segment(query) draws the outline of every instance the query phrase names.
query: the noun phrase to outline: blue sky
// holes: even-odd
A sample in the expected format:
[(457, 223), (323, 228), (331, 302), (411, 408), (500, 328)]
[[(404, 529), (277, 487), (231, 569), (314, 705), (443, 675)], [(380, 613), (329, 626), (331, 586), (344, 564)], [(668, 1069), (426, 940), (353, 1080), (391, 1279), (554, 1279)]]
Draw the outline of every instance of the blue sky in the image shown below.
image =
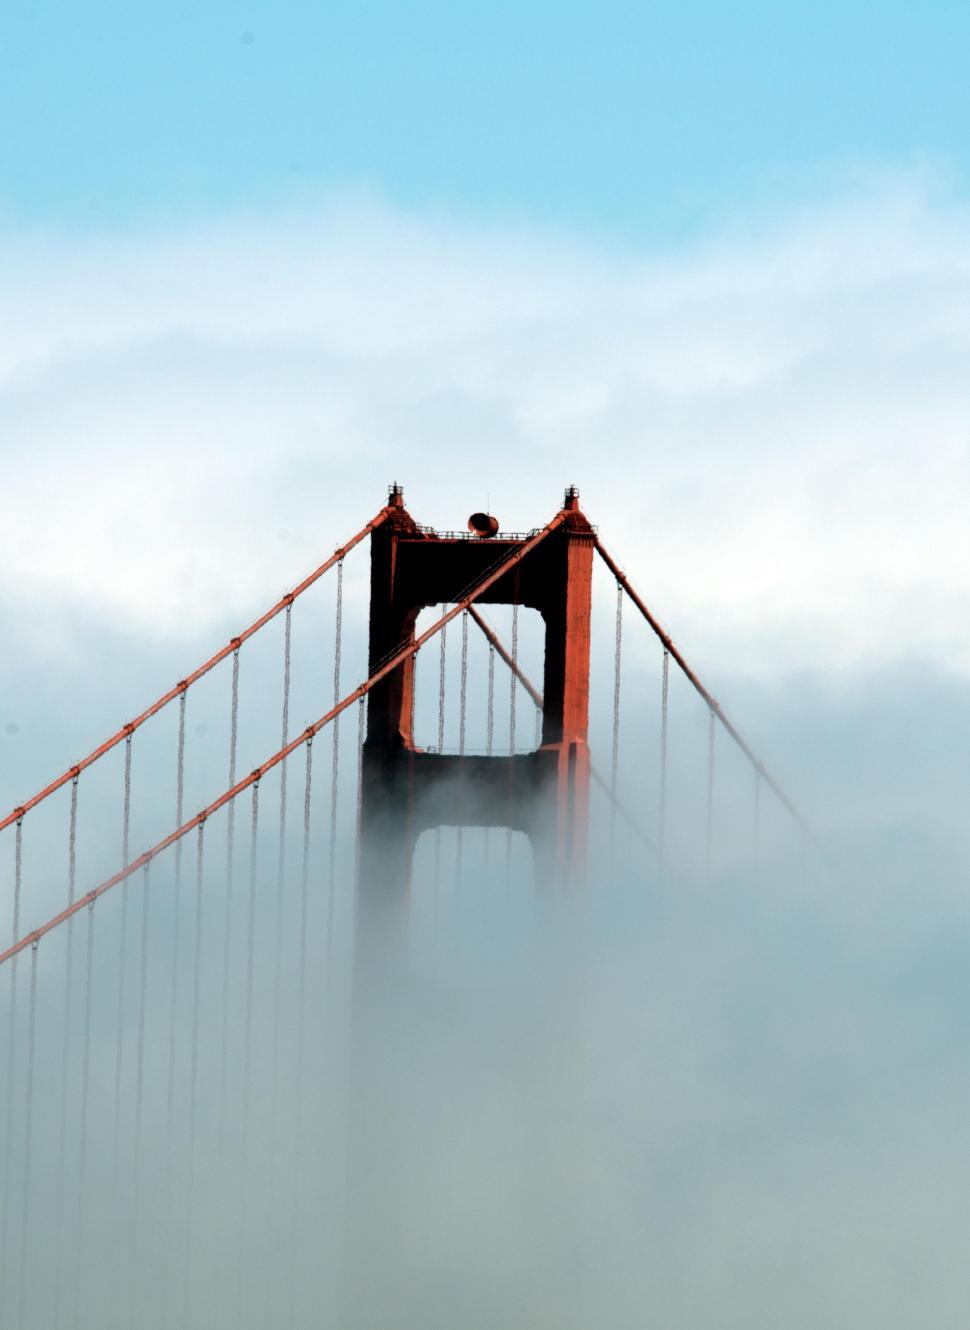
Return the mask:
[(274, 203), (346, 186), (372, 189), (399, 207), (440, 207), (463, 216), (529, 219), (662, 241), (707, 232), (726, 216), (828, 192), (861, 170), (934, 165), (962, 194), (970, 177), (966, 76), (970, 7), (954, 3), (714, 3), (704, 0), (661, 5), (625, 3), (308, 3), (256, 0), (241, 4), (26, 3), (10, 0), (0, 18), (0, 210), (8, 221), (100, 225)]

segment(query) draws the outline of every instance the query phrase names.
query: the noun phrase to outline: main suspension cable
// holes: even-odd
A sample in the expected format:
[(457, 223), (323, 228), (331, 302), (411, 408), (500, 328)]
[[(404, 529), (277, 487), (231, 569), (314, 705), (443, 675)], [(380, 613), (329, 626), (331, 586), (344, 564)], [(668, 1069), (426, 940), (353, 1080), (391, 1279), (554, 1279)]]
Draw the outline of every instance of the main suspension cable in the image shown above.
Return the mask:
[[(533, 702), (538, 716), (544, 715), (544, 698), (479, 612), (473, 606), (469, 608), (469, 614), (480, 627), (490, 646), (510, 669)], [(643, 830), (626, 807), (612, 795), (609, 783), (601, 776), (595, 767), (590, 766), (590, 778), (616, 806), (616, 810), (639, 840), (659, 858), (658, 847)]]
[(535, 548), (564, 521), (565, 514), (561, 511), (549, 523), (498, 564), (482, 579), (471, 587), (458, 602), (420, 635), (402, 646), (391, 655), (360, 684), (293, 740), (183, 824), (103, 882), (0, 954), (0, 967), (22, 950), (60, 926), (91, 901), (113, 888), (224, 806), (229, 805), (246, 789), (250, 787), (354, 703), (363, 701), (369, 692), (435, 635), (443, 630), (444, 626), (470, 605)]
[(17, 817), (30, 810), (70, 781), (75, 773), (86, 769), (137, 729), (220, 663), (238, 650), (240, 645), (254, 635), (308, 589), (358, 544), (386, 521), (389, 509), (385, 508), (299, 583), (293, 590), (282, 597), (273, 606), (195, 670), (159, 698), (135, 719), (129, 722), (77, 764), (0, 820), (0, 832), (15, 822)]
[(616, 579), (675, 661), (685, 676), (756, 770), (760, 772), (765, 782), (809, 840), (815, 841), (814, 833), (778, 782), (774, 779), (728, 717), (721, 706), (704, 685), (646, 603), (633, 587), (613, 557), (597, 536), (596, 549)]

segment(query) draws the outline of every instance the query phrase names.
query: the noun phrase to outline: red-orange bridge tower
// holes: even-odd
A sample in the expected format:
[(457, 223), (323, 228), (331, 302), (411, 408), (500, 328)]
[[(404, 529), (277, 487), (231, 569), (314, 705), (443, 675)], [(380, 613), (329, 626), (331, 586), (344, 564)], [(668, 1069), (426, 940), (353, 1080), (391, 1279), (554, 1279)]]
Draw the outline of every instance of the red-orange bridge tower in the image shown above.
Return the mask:
[(415, 655), (411, 654), (372, 688), (369, 698), (367, 732), (362, 754), (361, 883), (365, 890), (398, 891), (409, 882), (414, 844), (423, 830), (438, 826), (500, 826), (522, 831), (531, 839), (539, 877), (581, 875), (585, 862), (590, 772), (588, 729), (591, 587), (595, 532), (580, 509), (578, 491), (571, 487), (549, 533), (537, 543), (534, 533), (518, 536), (496, 535), (484, 514), (469, 535), (437, 532), (418, 525), (406, 509), (400, 487), (391, 488), (387, 519), (371, 536), (369, 674), (415, 638), (415, 624), (422, 608), (460, 601), (501, 565), (501, 573), (475, 600), (537, 609), (546, 626), (541, 744), (534, 752), (497, 756), (437, 753), (416, 748), (412, 728)]

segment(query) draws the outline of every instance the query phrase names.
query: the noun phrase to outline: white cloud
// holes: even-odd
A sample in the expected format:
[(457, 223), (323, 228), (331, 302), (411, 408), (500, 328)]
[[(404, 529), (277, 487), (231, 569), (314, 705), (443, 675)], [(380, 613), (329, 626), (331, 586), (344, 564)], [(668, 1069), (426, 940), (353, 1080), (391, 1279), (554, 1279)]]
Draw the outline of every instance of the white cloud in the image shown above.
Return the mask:
[(704, 670), (775, 672), (861, 666), (924, 653), (970, 671), (970, 541), (963, 509), (970, 473), (970, 217), (905, 180), (850, 201), (685, 252), (647, 256), (534, 230), (478, 230), (440, 218), (401, 216), (371, 201), (337, 201), (310, 215), (215, 220), (191, 231), (111, 236), (7, 235), (0, 267), (0, 448), (5, 470), (0, 586), (9, 626), (28, 631), (27, 606), (69, 604), (147, 632), (199, 631), (215, 603), (241, 619), (294, 580), (380, 505), (386, 482), (399, 478), (418, 519), (453, 527), (487, 496), (507, 527), (531, 527), (554, 510), (564, 483), (579, 482), (588, 513)]

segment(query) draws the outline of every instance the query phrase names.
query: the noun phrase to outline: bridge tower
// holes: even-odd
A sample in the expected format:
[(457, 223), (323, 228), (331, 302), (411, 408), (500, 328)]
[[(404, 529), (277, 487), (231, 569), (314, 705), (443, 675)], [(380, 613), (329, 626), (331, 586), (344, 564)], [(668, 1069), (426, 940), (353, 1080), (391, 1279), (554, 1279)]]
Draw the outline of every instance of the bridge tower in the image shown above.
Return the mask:
[[(414, 845), (423, 830), (437, 826), (498, 826), (526, 832), (533, 846), (538, 880), (579, 878), (585, 867), (589, 787), (588, 717), (591, 587), (595, 533), (580, 508), (577, 489), (566, 490), (561, 524), (483, 593), (481, 603), (517, 604), (538, 610), (546, 627), (541, 745), (535, 752), (497, 756), (445, 754), (418, 749), (412, 733), (414, 656), (371, 689), (362, 759), (360, 885), (371, 901), (408, 895)], [(400, 486), (390, 489), (386, 521), (371, 535), (369, 673), (413, 637), (421, 608), (457, 602), (501, 562), (527, 543), (528, 536), (493, 535), (486, 522), (481, 533), (440, 533), (418, 525), (406, 509)]]

